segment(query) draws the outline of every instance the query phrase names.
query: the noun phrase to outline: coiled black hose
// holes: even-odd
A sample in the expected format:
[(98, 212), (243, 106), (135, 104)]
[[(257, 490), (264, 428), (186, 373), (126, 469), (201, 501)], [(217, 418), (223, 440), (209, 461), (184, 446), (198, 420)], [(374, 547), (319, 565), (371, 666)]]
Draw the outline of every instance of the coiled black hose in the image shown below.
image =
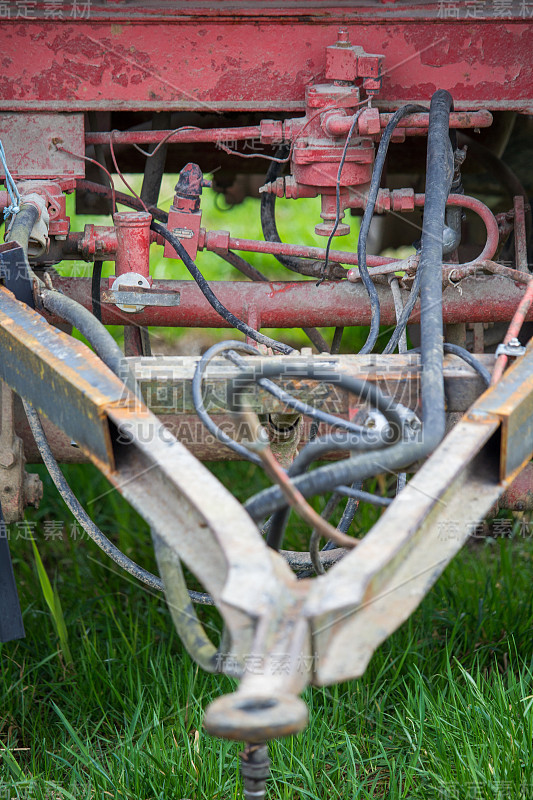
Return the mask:
[[(420, 260), (418, 268), (421, 287), (421, 333), (422, 339), (421, 358), (423, 367), (421, 381), (423, 418), (422, 437), (403, 441), (376, 453), (365, 453), (334, 464), (321, 467), (294, 479), (294, 485), (306, 497), (332, 490), (338, 485), (349, 484), (388, 470), (402, 470), (420, 458), (430, 454), (440, 442), (445, 433), (445, 408), (443, 379), (442, 314), (442, 244), (446, 202), (453, 175), (453, 158), (449, 136), (449, 116), (453, 103), (451, 95), (446, 90), (439, 90), (432, 96), (430, 108), (427, 153), (426, 190)], [(260, 520), (286, 504), (279, 487), (272, 487), (249, 499), (245, 507), (254, 520)]]
[[(265, 241), (281, 243), (281, 239), (278, 232), (275, 216), (275, 209), (276, 195), (264, 192), (261, 196), (260, 216), (263, 234)], [(278, 262), (287, 268), (300, 274), (312, 277), (320, 277), (323, 267), (319, 264), (315, 264), (305, 259), (301, 259), (286, 255), (274, 255)], [(272, 161), (267, 172), (265, 182), (270, 183), (274, 181), (281, 175), (283, 164), (277, 161)], [(275, 154), (276, 158), (283, 159), (288, 156), (290, 149), (289, 143), (280, 145)]]
[[(260, 459), (247, 448), (237, 442), (222, 430), (209, 416), (204, 404), (202, 396), (202, 382), (209, 362), (221, 352), (243, 370), (247, 365), (236, 351), (240, 351), (251, 355), (259, 355), (255, 347), (244, 342), (226, 340), (214, 345), (202, 355), (197, 365), (192, 382), (192, 394), (193, 402), (197, 415), (212, 435), (222, 443), (234, 450), (238, 455), (258, 465), (262, 465)], [(299, 400), (270, 380), (263, 378), (264, 368), (262, 367), (256, 377), (256, 383), (291, 409), (297, 412), (349, 432), (352, 438), (350, 440), (352, 449), (357, 449), (357, 443), (366, 442), (370, 446), (374, 446), (376, 439), (374, 432), (364, 427), (313, 407)], [(338, 373), (328, 373), (332, 382), (337, 383), (339, 379)]]

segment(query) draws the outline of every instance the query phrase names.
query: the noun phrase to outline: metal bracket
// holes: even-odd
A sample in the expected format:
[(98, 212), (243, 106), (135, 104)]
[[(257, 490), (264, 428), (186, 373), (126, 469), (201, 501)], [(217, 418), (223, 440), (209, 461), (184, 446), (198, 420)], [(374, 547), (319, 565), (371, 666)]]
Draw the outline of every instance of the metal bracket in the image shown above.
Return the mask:
[(509, 357), (515, 357), (522, 356), (526, 352), (526, 348), (522, 346), (517, 338), (512, 338), (506, 343), (500, 343), (497, 347), (495, 353), (496, 357), (501, 355), (505, 355)]
[[(495, 387), (490, 387), (452, 430), (355, 549), (348, 553), (324, 576), (298, 581), (281, 555), (268, 548), (252, 520), (238, 502), (142, 403), (127, 393), (119, 380), (81, 343), (58, 331), (0, 287), (0, 376), (67, 431), (76, 419), (79, 445), (152, 527), (161, 574), (169, 596), (180, 577), (182, 561), (209, 591), (225, 622), (226, 634), (216, 669), (242, 678), (237, 691), (219, 698), (208, 707), (204, 724), (211, 734), (255, 743), (297, 732), (307, 725), (307, 708), (298, 695), (308, 684), (325, 685), (362, 675), (375, 649), (412, 613), (457, 551), (533, 453), (533, 345), (509, 369)], [(31, 374), (20, 367), (27, 361), (44, 377), (37, 382), (30, 380)], [(52, 403), (41, 386), (52, 376), (55, 393)], [(101, 459), (102, 430), (107, 430), (108, 454)], [(180, 612), (185, 626), (193, 611), (190, 604)]]
[(119, 307), (127, 306), (122, 310), (128, 310), (133, 312), (142, 311), (145, 306), (174, 307), (180, 305), (180, 292), (159, 291), (155, 289), (148, 289), (143, 287), (129, 286), (120, 284), (116, 289), (102, 290), (101, 295), (101, 303), (116, 305)]

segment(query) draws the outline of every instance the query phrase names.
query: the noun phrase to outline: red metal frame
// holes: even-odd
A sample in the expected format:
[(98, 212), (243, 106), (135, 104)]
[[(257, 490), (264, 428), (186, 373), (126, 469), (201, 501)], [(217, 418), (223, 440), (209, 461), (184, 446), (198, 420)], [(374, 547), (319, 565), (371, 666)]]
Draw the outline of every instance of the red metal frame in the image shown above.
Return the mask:
[[(315, 280), (290, 282), (276, 282), (219, 281), (209, 284), (219, 299), (233, 314), (258, 327), (277, 328), (369, 325), (371, 316), (368, 295), (361, 283), (353, 284), (348, 281), (326, 282), (317, 288)], [(483, 275), (480, 268), (479, 273), (461, 283), (462, 294), (453, 284), (445, 291), (443, 309), (444, 323), (471, 322), (510, 322), (524, 293), (526, 285), (505, 278)], [(104, 324), (201, 327), (210, 328), (231, 327), (210, 305), (193, 281), (153, 280), (153, 289), (180, 292), (180, 305), (172, 307), (147, 306), (143, 311), (126, 315), (112, 305), (102, 304), (102, 319)], [(90, 278), (56, 277), (53, 281), (57, 288), (91, 309)], [(393, 299), (389, 286), (377, 285), (381, 306), (381, 320), (384, 325), (394, 325), (396, 321)], [(410, 319), (415, 323), (419, 321), (417, 305)], [(529, 309), (526, 319), (533, 320), (533, 309)], [(107, 287), (107, 281), (102, 283), (102, 291)]]
[(0, 33), (3, 67), (0, 109), (26, 111), (122, 110), (229, 111), (303, 111), (306, 85), (325, 76), (325, 48), (335, 43), (339, 25), (346, 27), (353, 43), (363, 45), (367, 52), (385, 54), (385, 71), (378, 106), (389, 111), (408, 101), (426, 101), (437, 88), (447, 88), (453, 95), (456, 109), (508, 109), (530, 114), (533, 110), (533, 66), (530, 56), (531, 24), (515, 7), (503, 18), (487, 7), (483, 19), (467, 17), (466, 3), (452, 4), (462, 10), (462, 19), (446, 19), (437, 2), (343, 3), (257, 3), (247, 0), (214, 3), (174, 2), (143, 3), (99, 2), (92, 0), (89, 18), (66, 19), (67, 25), (45, 18), (47, 3), (38, 2), (26, 19), (3, 19)]

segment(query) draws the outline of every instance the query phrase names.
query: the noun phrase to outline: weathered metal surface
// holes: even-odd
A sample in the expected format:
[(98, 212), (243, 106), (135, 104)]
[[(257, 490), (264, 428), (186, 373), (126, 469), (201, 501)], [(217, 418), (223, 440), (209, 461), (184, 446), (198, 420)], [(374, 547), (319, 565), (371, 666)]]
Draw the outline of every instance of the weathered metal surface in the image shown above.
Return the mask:
[[(84, 163), (79, 157), (84, 155), (85, 151), (83, 114), (41, 113), (11, 113), (1, 112), (0, 117), (0, 138), (3, 143), (10, 172), (15, 179), (32, 179), (55, 178), (59, 176), (70, 178), (83, 178), (85, 174)], [(0, 43), (5, 41), (6, 29), (3, 23), (0, 32)], [(55, 111), (56, 107), (52, 102), (47, 107), (49, 111)], [(0, 164), (0, 177), (5, 177), (3, 168)], [(22, 64), (20, 54), (15, 63)], [(23, 59), (26, 64), (31, 63), (31, 59)], [(78, 157), (65, 153), (66, 149)], [(64, 150), (59, 150), (56, 145), (60, 145)]]
[[(492, 115), (486, 111), (476, 112), (452, 112), (450, 116), (449, 127), (453, 129), (481, 128), (490, 126), (493, 120)], [(417, 113), (405, 116), (397, 125), (397, 129), (412, 129), (421, 134), (428, 129), (429, 113)], [(331, 134), (338, 136), (347, 136), (353, 118), (339, 116), (328, 120), (327, 127)], [(385, 128), (393, 114), (381, 113), (379, 117), (380, 129)], [(361, 122), (359, 131), (367, 136), (371, 131), (361, 131)]]
[(124, 283), (119, 283), (118, 288), (114, 289), (102, 289), (100, 301), (103, 304), (107, 304), (119, 306), (127, 305), (132, 307), (132, 311), (135, 313), (135, 307), (142, 307), (142, 311), (146, 306), (169, 307), (175, 307), (180, 305), (180, 294), (178, 291), (172, 292), (153, 289), (148, 289), (141, 286), (128, 286)]
[(491, 447), (483, 448), (498, 429), (499, 421), (493, 418), (483, 423), (460, 422), (410, 481), (353, 553), (349, 554), (324, 576), (317, 579), (315, 587), (310, 593), (305, 613), (313, 620), (313, 648), (319, 655), (314, 680), (318, 685), (325, 685), (362, 675), (374, 651), (415, 609), (449, 562), (467, 539), (476, 523), (485, 516), (504, 488), (498, 479), (498, 458), (491, 455)]
[(115, 257), (115, 275), (120, 276), (132, 272), (137, 273), (149, 280), (149, 254), (151, 234), (150, 225), (152, 218), (149, 213), (128, 211), (113, 214), (113, 220), (116, 234), (117, 246)]
[(500, 465), (500, 480), (508, 480), (514, 477), (530, 459), (533, 446), (533, 372), (531, 365), (533, 358), (533, 341), (527, 346), (525, 355), (519, 358), (508, 368), (503, 377), (482, 396), (467, 416), (472, 419), (496, 416), (501, 422)]
[[(438, 88), (448, 89), (454, 97), (455, 109), (514, 109), (525, 113), (533, 111), (533, 68), (530, 57), (530, 25), (516, 5), (507, 19), (499, 18), (488, 8), (483, 19), (468, 19), (466, 25), (445, 17), (437, 3), (349, 3), (311, 5), (241, 2), (209, 4), (181, 3), (151, 5), (136, 3), (90, 4), (90, 18), (73, 18), (65, 13), (65, 25), (45, 17), (45, 4), (38, 4), (21, 20), (14, 2), (8, 19), (3, 19), (0, 37), (4, 62), (0, 108), (15, 110), (72, 110), (105, 109), (138, 110), (200, 110), (302, 111), (306, 85), (324, 76), (326, 47), (336, 42), (339, 24), (347, 28), (353, 44), (362, 44), (369, 53), (385, 53), (383, 84), (378, 103), (385, 111), (409, 101), (425, 100)], [(20, 52), (31, 53), (31, 58), (20, 59)]]
[(523, 271), (528, 271), (528, 265), (527, 240), (525, 220), (525, 205), (523, 196), (515, 196), (513, 201), (514, 211), (514, 232), (515, 258), (516, 268)]
[[(385, 393), (413, 410), (419, 406), (420, 356), (416, 354), (401, 355), (368, 355), (310, 356), (309, 361), (376, 384)], [(191, 382), (199, 358), (170, 356), (154, 358), (132, 358), (128, 360), (139, 384), (144, 400), (153, 412), (161, 416), (194, 413)], [(483, 381), (476, 372), (457, 356), (446, 355), (444, 359), (444, 383), (448, 410), (465, 412), (484, 391)], [(294, 397), (331, 413), (346, 417), (354, 407), (354, 399), (334, 384), (326, 384), (304, 379), (281, 378), (278, 383)], [(214, 415), (227, 412), (227, 381), (236, 377), (240, 370), (224, 358), (214, 358), (209, 366), (209, 370), (204, 380), (204, 400), (207, 410)], [(258, 386), (253, 393), (253, 409), (258, 413), (286, 413), (290, 410), (277, 398)], [(262, 357), (242, 357), (249, 367), (256, 367), (269, 359)], [(479, 354), (479, 361), (490, 370), (494, 362), (494, 356), (490, 354)], [(296, 355), (299, 363), (303, 357)]]
[[(172, 582), (172, 571), (182, 560), (212, 595), (224, 619), (229, 635), (229, 653), (220, 653), (220, 670), (241, 675), (239, 690), (216, 700), (208, 709), (204, 723), (211, 733), (256, 742), (297, 732), (306, 724), (307, 710), (298, 695), (309, 682), (325, 684), (361, 674), (375, 648), (412, 612), (468, 535), (471, 527), (489, 510), (510, 481), (501, 478), (499, 444), (506, 450), (506, 434), (495, 438), (500, 426), (511, 428), (516, 440), (522, 439), (521, 456), (533, 455), (533, 437), (523, 411), (533, 398), (532, 345), (496, 386), (488, 390), (433, 454), (355, 550), (314, 581), (297, 581), (281, 556), (268, 548), (245, 510), (142, 403), (116, 402), (117, 379), (82, 345), (49, 326), (42, 318), (1, 289), (0, 346), (16, 348), (20, 362), (30, 358), (37, 345), (29, 332), (40, 331), (40, 347), (34, 355), (45, 379), (54, 375), (57, 389), (71, 409), (83, 383), (86, 418), (95, 436), (99, 437), (103, 418), (112, 422), (107, 430), (115, 459), (102, 460), (88, 441), (79, 442), (86, 453), (151, 525), (164, 579)], [(23, 386), (27, 398), (40, 407), (40, 386), (29, 382)], [(7, 374), (15, 384), (19, 376), (11, 363)], [(453, 524), (453, 535), (442, 535), (443, 524)], [(57, 375), (58, 349), (66, 368)], [(17, 335), (17, 327), (28, 332), (23, 343)], [(46, 411), (53, 420), (59, 415), (53, 406)], [(73, 369), (69, 363), (77, 358), (85, 363)], [(282, 671), (279, 667), (279, 653), (285, 657)], [(522, 391), (516, 391), (522, 377)]]
[[(17, 435), (15, 429), (14, 396), (13, 392), (4, 382), (0, 380), (0, 497), (2, 512), (5, 521), (9, 523), (23, 519), (25, 507), (29, 505), (38, 507), (43, 495), (43, 486), (38, 475), (27, 473), (25, 469), (26, 461), (22, 441)], [(0, 539), (3, 533), (0, 529)]]
[(7, 289), (0, 286), (0, 378), (61, 428), (77, 443), (96, 458), (98, 462), (112, 466), (114, 460), (108, 421), (104, 412), (104, 405), (111, 398), (116, 405), (129, 401), (122, 382), (103, 367), (100, 359), (80, 342), (50, 326), (41, 315), (16, 300)]
[[(360, 283), (354, 284), (347, 281), (323, 283), (317, 287), (315, 281), (253, 283), (242, 281), (217, 281), (210, 284), (220, 301), (235, 315), (246, 320), (251, 309), (256, 311), (259, 325), (266, 328), (369, 325), (371, 316), (369, 300), (365, 289)], [(446, 286), (443, 295), (444, 323), (471, 322), (509, 322), (525, 292), (525, 285), (500, 276), (488, 276), (481, 273), (462, 279), (458, 288), (456, 278)], [(126, 320), (119, 310), (108, 305), (102, 305), (102, 317), (104, 324), (131, 324), (132, 318), (140, 325), (203, 327), (210, 328), (231, 327), (212, 308), (193, 281), (153, 280), (153, 288), (169, 292), (180, 292), (180, 305), (173, 308), (149, 307)], [(54, 285), (86, 307), (91, 308), (90, 279), (58, 277), (54, 281)], [(392, 294), (388, 286), (376, 285), (381, 307), (381, 320), (383, 325), (395, 325), (396, 319)], [(419, 322), (419, 302), (410, 317), (413, 323)], [(526, 320), (533, 320), (533, 310), (529, 310)], [(402, 293), (405, 301), (408, 293)], [(107, 287), (102, 283), (102, 292)]]

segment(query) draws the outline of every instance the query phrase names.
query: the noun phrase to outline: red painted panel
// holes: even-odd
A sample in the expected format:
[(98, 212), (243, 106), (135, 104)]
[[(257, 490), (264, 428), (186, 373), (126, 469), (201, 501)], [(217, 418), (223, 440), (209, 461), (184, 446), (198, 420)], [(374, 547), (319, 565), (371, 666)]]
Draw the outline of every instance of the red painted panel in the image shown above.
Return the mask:
[[(420, 13), (420, 4), (388, 4), (399, 9), (396, 18), (384, 5), (371, 17), (363, 9), (354, 23), (354, 8), (334, 12), (323, 2), (319, 10), (297, 13), (289, 8), (260, 14), (247, 2), (248, 12), (228, 17), (228, 4), (212, 4), (211, 13), (196, 8), (158, 2), (155, 7), (149, 2), (143, 15), (137, 6), (126, 14), (123, 4), (108, 3), (107, 17), (115, 5), (114, 22), (102, 19), (95, 6), (91, 20), (2, 20), (0, 30), (2, 69), (0, 76), (0, 110), (159, 109), (220, 111), (224, 110), (303, 111), (305, 85), (323, 78), (325, 67), (325, 48), (335, 42), (340, 21), (347, 20), (352, 44), (362, 44), (367, 52), (384, 53), (385, 76), (378, 104), (389, 110), (409, 100), (428, 100), (437, 87), (450, 89), (458, 108), (512, 109), (533, 113), (533, 30), (531, 21), (518, 16), (513, 19), (454, 20), (440, 19), (401, 18), (411, 6)], [(162, 7), (170, 12), (165, 20), (160, 13)]]

